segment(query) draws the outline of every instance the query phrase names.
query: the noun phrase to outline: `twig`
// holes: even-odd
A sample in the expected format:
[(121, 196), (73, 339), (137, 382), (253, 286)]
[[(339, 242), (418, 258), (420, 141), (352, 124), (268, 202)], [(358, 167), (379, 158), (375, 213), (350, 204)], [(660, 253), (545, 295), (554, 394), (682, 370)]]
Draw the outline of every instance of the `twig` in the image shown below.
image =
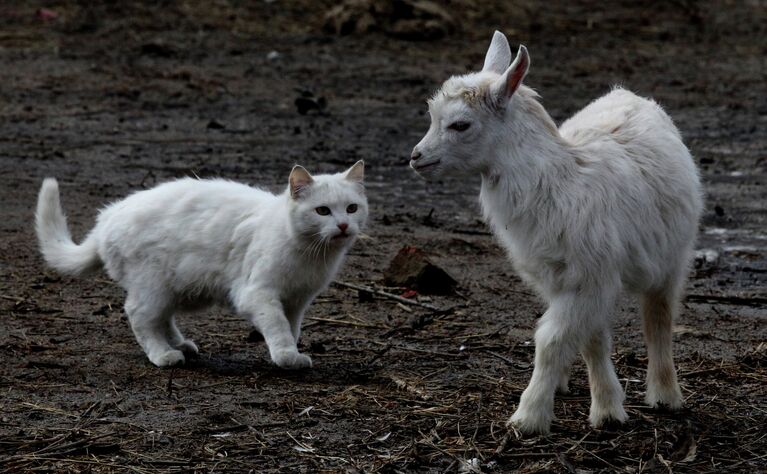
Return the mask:
[(387, 327), (378, 325), (358, 323), (359, 322), (336, 319), (325, 318), (315, 317), (310, 317), (306, 319), (313, 321), (320, 322), (324, 322), (334, 324), (347, 325), (357, 327), (367, 328), (384, 329), (388, 329)]
[[(405, 346), (395, 345), (391, 345), (391, 349), (397, 349), (414, 352), (454, 358), (460, 358), (465, 357), (465, 353), (459, 353), (455, 354), (444, 352), (434, 351), (422, 349), (412, 348)], [(381, 345), (387, 345), (387, 343), (376, 341), (372, 341), (373, 343)]]
[(25, 301), (25, 299), (23, 298), (14, 297), (5, 295), (0, 295), (0, 298), (16, 302), (16, 303), (20, 303)]
[(767, 305), (767, 298), (753, 297), (745, 297), (733, 296), (705, 295), (689, 294), (686, 298), (687, 301), (704, 303), (720, 303), (743, 306), (758, 307)]
[(375, 288), (338, 281), (334, 281), (333, 283), (338, 286), (344, 287), (381, 296), (405, 304), (419, 306), (434, 311), (442, 311), (442, 309), (433, 305), (406, 298), (384, 291), (375, 289)]

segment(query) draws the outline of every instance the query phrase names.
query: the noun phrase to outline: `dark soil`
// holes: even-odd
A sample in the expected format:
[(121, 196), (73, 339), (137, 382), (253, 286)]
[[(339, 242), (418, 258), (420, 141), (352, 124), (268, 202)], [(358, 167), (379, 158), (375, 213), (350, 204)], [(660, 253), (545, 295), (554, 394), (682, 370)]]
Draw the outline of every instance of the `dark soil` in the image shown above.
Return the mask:
[[(450, 472), (475, 468), (487, 472), (671, 472), (755, 472), (767, 470), (767, 248), (767, 8), (763, 1), (585, 2), (447, 2), (456, 30), (444, 39), (416, 42), (378, 32), (338, 37), (323, 32), (323, 15), (334, 2), (295, 1), (135, 2), (53, 1), (4, 1), (0, 7), (0, 125), (0, 468), (9, 471), (316, 471)], [(687, 408), (678, 413), (657, 412), (642, 405), (645, 353), (633, 300), (616, 310), (614, 360), (627, 392), (628, 423), (596, 431), (588, 426), (589, 395), (583, 364), (575, 364), (570, 395), (558, 397), (552, 436), (519, 437), (504, 428), (531, 373), (533, 327), (544, 307), (517, 277), (479, 217), (476, 179), (425, 184), (407, 167), (407, 156), (429, 124), (424, 100), (449, 75), (479, 68), (494, 28), (505, 30), (513, 44), (524, 41), (533, 56), (528, 83), (539, 91), (555, 120), (561, 121), (616, 84), (657, 99), (674, 118), (700, 164), (708, 199), (698, 248), (713, 251), (697, 262), (675, 331), (676, 357)], [(57, 176), (74, 235), (80, 239), (93, 223), (97, 208), (128, 193), (179, 176), (219, 176), (280, 189), (295, 162), (317, 172), (338, 170), (361, 158), (367, 162), (371, 218), (366, 237), (358, 242), (338, 280), (382, 289), (383, 271), (404, 244), (424, 249), (459, 282), (458, 295), (431, 297), (437, 311), (334, 285), (310, 308), (302, 343), (316, 363), (312, 370), (295, 373), (275, 369), (247, 324), (222, 307), (181, 318), (181, 327), (201, 346), (201, 357), (181, 368), (160, 371), (149, 363), (134, 340), (122, 311), (124, 293), (103, 275), (87, 279), (62, 278), (43, 267), (32, 230), (32, 210), (42, 177)]]

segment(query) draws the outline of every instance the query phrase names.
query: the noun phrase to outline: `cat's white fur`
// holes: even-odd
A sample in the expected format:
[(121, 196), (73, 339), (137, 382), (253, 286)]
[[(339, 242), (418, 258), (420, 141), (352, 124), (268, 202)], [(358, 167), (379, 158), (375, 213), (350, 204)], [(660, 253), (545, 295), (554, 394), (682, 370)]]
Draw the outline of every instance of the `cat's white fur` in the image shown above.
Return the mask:
[(618, 88), (588, 105), (558, 128), (540, 104), (534, 91), (521, 84), (530, 64), (527, 51), (522, 45), (513, 64), (508, 43), (504, 35), (496, 31), (481, 72), (450, 78), (429, 102), (431, 127), (412, 153), (411, 167), (426, 177), (463, 173), (482, 175), (480, 199), (486, 220), (508, 253), (516, 270), (547, 302), (549, 307), (538, 323), (534, 372), (510, 422), (524, 432), (548, 432), (553, 418), (554, 390), (567, 390), (569, 367), (579, 351), (587, 363), (592, 401), (589, 420), (596, 427), (609, 420), (625, 421), (623, 391), (611, 361), (610, 315), (622, 289), (637, 294), (642, 304), (643, 327), (648, 351), (646, 403), (679, 408), (683, 401), (673, 362), (671, 328), (687, 274), (702, 208), (702, 193), (697, 168), (670, 117), (654, 102)]
[[(299, 165), (291, 171), (287, 191), (278, 195), (227, 180), (180, 179), (134, 194), (105, 208), (99, 215), (95, 226), (79, 246), (72, 241), (60, 203), (57, 180), (50, 178), (44, 180), (37, 203), (36, 228), (42, 252), (47, 263), (61, 273), (78, 275), (103, 267), (127, 292), (125, 310), (136, 338), (151, 362), (158, 366), (169, 366), (184, 362), (187, 355), (199, 352), (197, 346), (178, 331), (174, 318), (177, 309), (196, 307), (212, 302), (230, 303), (237, 313), (250, 320), (265, 339), (272, 361), (280, 367), (294, 369), (312, 366), (310, 357), (299, 352), (297, 346), (304, 312), (317, 294), (328, 286), (367, 219), (368, 208), (363, 186), (364, 166), (361, 160), (344, 173), (312, 176)], [(316, 209), (324, 205), (331, 213), (322, 216)]]

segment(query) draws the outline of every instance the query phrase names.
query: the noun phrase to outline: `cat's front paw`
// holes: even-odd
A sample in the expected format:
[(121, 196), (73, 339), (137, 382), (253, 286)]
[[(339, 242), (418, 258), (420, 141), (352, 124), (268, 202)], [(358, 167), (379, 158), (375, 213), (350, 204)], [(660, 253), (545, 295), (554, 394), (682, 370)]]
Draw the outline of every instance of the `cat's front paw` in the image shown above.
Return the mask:
[(183, 364), (185, 361), (185, 357), (183, 353), (179, 350), (170, 350), (168, 351), (155, 353), (150, 355), (149, 356), (150, 361), (155, 365), (159, 367), (169, 367)]
[(275, 364), (281, 368), (295, 370), (297, 369), (312, 368), (312, 361), (310, 357), (301, 353), (294, 349), (295, 350), (285, 350), (277, 351), (272, 354), (272, 359)]

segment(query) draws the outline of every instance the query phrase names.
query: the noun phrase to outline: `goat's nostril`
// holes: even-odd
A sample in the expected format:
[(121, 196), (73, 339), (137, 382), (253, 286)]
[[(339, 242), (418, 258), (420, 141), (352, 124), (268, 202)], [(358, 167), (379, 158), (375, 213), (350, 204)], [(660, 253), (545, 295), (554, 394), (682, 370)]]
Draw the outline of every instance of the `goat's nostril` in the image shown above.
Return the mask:
[(421, 158), (422, 156), (421, 152), (419, 151), (414, 150), (411, 155), (411, 160), (415, 161)]

